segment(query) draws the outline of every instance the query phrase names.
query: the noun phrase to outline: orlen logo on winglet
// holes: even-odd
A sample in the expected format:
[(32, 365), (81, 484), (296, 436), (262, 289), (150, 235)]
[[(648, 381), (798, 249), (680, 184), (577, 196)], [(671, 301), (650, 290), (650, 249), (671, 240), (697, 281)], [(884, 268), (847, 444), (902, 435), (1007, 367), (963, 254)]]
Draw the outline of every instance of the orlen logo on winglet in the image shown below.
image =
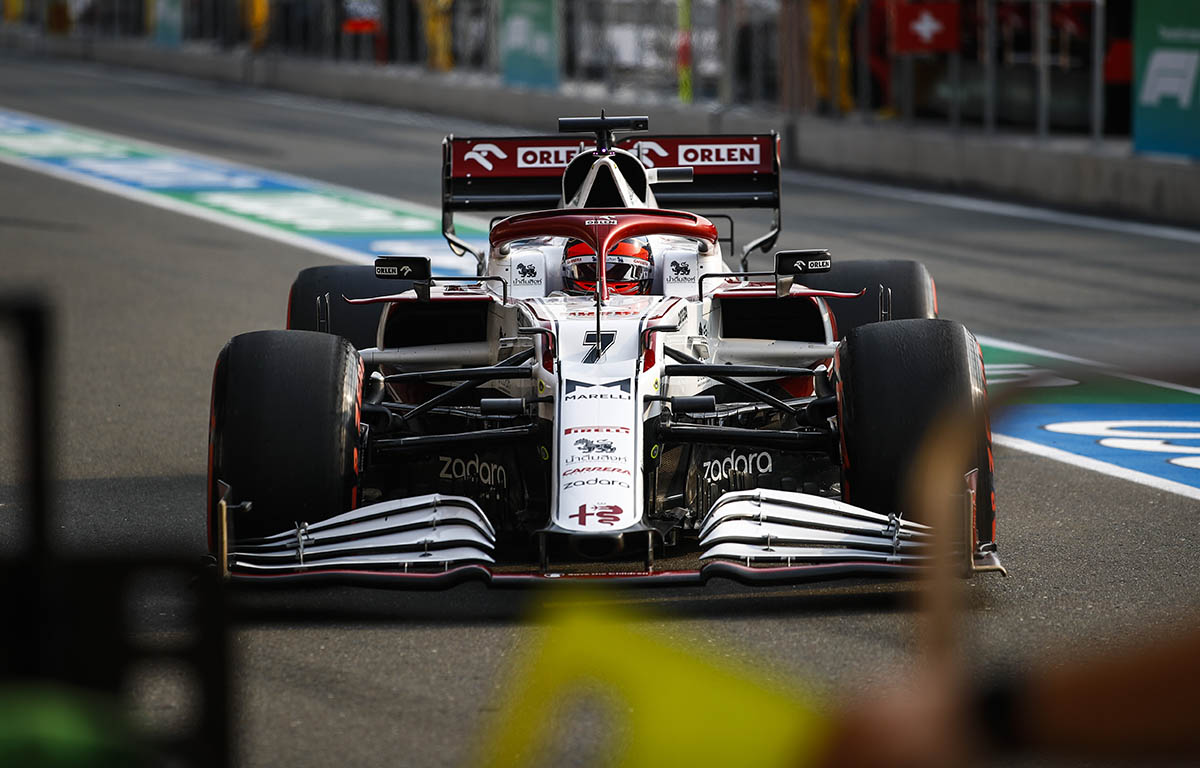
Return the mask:
[(759, 144), (713, 144), (711, 145), (680, 145), (678, 149), (678, 164), (686, 166), (725, 165), (758, 165), (760, 161)]
[(586, 226), (614, 226), (618, 223), (615, 218), (607, 217), (603, 217), (595, 219), (588, 219), (584, 222)]
[(582, 150), (582, 145), (576, 146), (542, 147), (517, 147), (517, 168), (544, 168), (565, 167), (573, 157)]

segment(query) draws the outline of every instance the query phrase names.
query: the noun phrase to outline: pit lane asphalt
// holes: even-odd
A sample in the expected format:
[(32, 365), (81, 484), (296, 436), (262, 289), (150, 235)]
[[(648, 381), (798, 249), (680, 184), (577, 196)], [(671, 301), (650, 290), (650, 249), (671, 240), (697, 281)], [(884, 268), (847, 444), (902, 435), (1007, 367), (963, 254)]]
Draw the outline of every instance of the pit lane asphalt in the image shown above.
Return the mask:
[[(223, 342), (240, 331), (282, 326), (288, 286), (297, 269), (324, 261), (310, 253), (0, 164), (0, 262), (3, 285), (47, 290), (58, 308), (57, 372), (58, 514), (53, 527), (65, 551), (155, 554), (201, 552), (207, 412), (212, 361)], [(246, 765), (452, 765), (465, 759), (477, 726), (503, 705), (505, 664), (540, 631), (528, 612), (561, 599), (554, 595), (493, 592), (469, 585), (446, 593), (399, 594), (349, 590), (258, 594), (239, 600), (239, 756)], [(829, 245), (837, 256), (922, 258), (938, 280), (942, 313), (982, 333), (1118, 363), (1133, 350), (1168, 358), (1183, 344), (1197, 345), (1195, 247), (1167, 241), (1010, 219), (786, 184), (783, 246)], [(1011, 577), (980, 576), (968, 585), (964, 621), (970, 656), (983, 668), (1015, 666), (1032, 654), (1078, 655), (1167, 625), (1200, 607), (1200, 569), (1195, 568), (1197, 507), (1194, 501), (1018, 452), (997, 450), (1000, 543)], [(437, 204), (439, 141), (445, 132), (479, 133), (453, 121), (305, 100), (306, 108), (272, 94), (125, 72), (4, 57), (0, 106), (429, 204)], [(714, 581), (707, 589), (620, 593), (611, 599), (652, 609), (645, 625), (713, 656), (747, 663), (777, 682), (836, 689), (881, 683), (909, 663), (919, 639), (910, 585), (840, 584), (759, 591)], [(5, 358), (1, 378), (0, 540), (14, 538), (13, 370)], [(663, 691), (664, 706), (688, 706)], [(588, 737), (568, 721), (572, 740)]]

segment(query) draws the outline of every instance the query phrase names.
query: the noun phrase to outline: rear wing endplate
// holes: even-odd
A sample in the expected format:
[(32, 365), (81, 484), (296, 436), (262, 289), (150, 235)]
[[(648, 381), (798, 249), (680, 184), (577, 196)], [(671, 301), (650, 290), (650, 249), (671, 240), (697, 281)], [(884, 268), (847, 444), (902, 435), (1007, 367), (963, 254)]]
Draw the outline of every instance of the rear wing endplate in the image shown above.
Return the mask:
[[(653, 191), (660, 208), (703, 211), (730, 208), (764, 208), (774, 210), (772, 229), (742, 247), (742, 263), (754, 249), (770, 250), (780, 231), (781, 182), (778, 134), (732, 135), (689, 135), (629, 136), (614, 145), (635, 154), (648, 169), (659, 167), (692, 167), (694, 179), (689, 183), (662, 184)], [(442, 207), (442, 232), (457, 255), (475, 251), (454, 233), (454, 212), (506, 211), (513, 212), (550, 209), (562, 206), (562, 175), (569, 161), (581, 152), (594, 149), (594, 141), (562, 136), (458, 138), (450, 135), (443, 142)]]

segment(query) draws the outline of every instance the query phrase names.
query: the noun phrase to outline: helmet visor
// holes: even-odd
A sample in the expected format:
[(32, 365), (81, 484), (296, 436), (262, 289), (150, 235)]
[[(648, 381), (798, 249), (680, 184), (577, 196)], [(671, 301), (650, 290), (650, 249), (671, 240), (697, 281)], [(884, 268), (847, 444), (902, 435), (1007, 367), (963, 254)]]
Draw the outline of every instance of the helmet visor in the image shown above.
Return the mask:
[[(635, 288), (652, 279), (652, 267), (645, 259), (611, 254), (606, 257), (606, 281), (610, 288), (618, 292), (625, 292), (626, 287)], [(594, 291), (597, 278), (597, 260), (594, 255), (568, 258), (564, 264), (564, 279), (575, 285), (578, 290)]]

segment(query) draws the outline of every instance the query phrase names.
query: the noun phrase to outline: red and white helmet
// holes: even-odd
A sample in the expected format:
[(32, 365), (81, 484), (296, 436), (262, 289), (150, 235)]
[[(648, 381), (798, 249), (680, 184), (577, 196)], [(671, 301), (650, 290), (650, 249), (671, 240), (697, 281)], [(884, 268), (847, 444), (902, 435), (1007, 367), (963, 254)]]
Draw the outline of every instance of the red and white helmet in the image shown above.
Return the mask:
[[(620, 241), (611, 247), (606, 258), (606, 279), (609, 290), (615, 293), (630, 295), (648, 295), (652, 289), (654, 270), (654, 261), (647, 238), (631, 238)], [(572, 294), (590, 294), (595, 292), (597, 279), (597, 258), (591, 246), (578, 240), (570, 240), (565, 249), (562, 269), (563, 287), (566, 292)]]

